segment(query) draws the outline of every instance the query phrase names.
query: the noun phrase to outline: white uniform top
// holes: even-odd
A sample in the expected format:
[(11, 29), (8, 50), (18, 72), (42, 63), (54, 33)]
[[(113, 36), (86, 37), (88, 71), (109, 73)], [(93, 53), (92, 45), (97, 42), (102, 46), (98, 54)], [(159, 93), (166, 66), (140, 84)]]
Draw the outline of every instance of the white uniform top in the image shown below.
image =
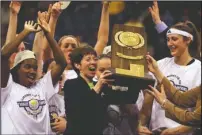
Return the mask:
[[(57, 94), (55, 94), (49, 101), (49, 114), (52, 115), (56, 115), (53, 117), (57, 116), (56, 117), (58, 116), (63, 117), (65, 116), (65, 107), (64, 100), (64, 96)], [(50, 134), (55, 135), (56, 135), (56, 133), (52, 131), (52, 128)], [(59, 87), (55, 87), (58, 89), (59, 89)]]
[[(195, 59), (195, 61), (191, 64), (186, 66), (182, 66), (178, 65), (174, 62), (174, 57), (170, 58), (165, 58), (157, 62), (160, 70), (161, 70), (164, 75), (165, 76), (169, 79), (176, 88), (182, 90), (180, 91), (185, 91), (190, 90), (190, 89), (200, 85), (201, 83), (201, 63), (200, 61)], [(154, 100), (152, 108), (152, 111), (150, 125), (150, 129), (154, 130), (159, 128), (162, 127), (173, 128), (179, 126), (180, 124), (166, 117), (165, 116), (165, 110), (161, 108), (161, 106)]]
[(70, 79), (74, 79), (78, 77), (77, 73), (73, 70), (66, 70), (63, 72), (65, 76), (65, 82), (68, 78), (68, 81)]
[[(58, 94), (54, 94), (56, 95), (53, 95), (49, 101), (49, 112), (50, 114), (54, 114), (58, 116), (62, 116), (61, 117), (65, 116), (65, 109), (64, 96)], [(65, 78), (64, 82), (65, 81), (68, 79), (73, 79), (78, 77), (77, 73), (73, 70), (65, 70), (64, 72)], [(57, 82), (57, 85), (55, 87), (55, 92), (58, 93), (59, 89), (59, 85)], [(57, 134), (51, 130), (51, 133), (49, 134)]]
[(50, 127), (49, 113), (48, 104), (49, 99), (55, 94), (54, 88), (52, 83), (51, 72), (49, 71), (43, 78), (36, 82), (32, 87), (28, 88), (14, 82), (11, 74), (10, 73), (8, 83), (6, 87), (1, 89), (1, 106), (3, 110), (3, 112), (1, 115), (3, 119), (2, 122), (2, 134), (49, 134), (51, 130)]
[[(54, 94), (56, 95), (53, 95), (49, 101), (49, 109), (50, 113), (55, 113), (59, 116), (65, 116), (65, 109), (64, 100), (64, 96), (58, 94)], [(65, 80), (63, 81), (66, 81), (68, 79), (73, 79), (78, 77), (76, 76), (78, 76), (74, 70), (65, 70), (64, 72), (65, 76)], [(55, 87), (55, 93), (58, 93), (59, 89), (59, 85), (57, 82), (57, 85)]]

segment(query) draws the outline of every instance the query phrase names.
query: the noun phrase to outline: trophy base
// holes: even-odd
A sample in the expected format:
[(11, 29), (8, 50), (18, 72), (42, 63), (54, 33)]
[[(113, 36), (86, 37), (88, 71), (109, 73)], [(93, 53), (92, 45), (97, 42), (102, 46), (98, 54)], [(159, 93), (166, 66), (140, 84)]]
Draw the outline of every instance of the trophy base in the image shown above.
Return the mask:
[(112, 84), (112, 85), (126, 87), (130, 86), (134, 84), (135, 88), (136, 88), (136, 87), (140, 89), (140, 90), (149, 89), (148, 85), (154, 86), (155, 82), (155, 79), (151, 78), (153, 77), (147, 73), (146, 72), (144, 77), (132, 76), (121, 74), (113, 72), (115, 70), (111, 70), (113, 74), (110, 76), (106, 78), (110, 79), (114, 79), (115, 80)]

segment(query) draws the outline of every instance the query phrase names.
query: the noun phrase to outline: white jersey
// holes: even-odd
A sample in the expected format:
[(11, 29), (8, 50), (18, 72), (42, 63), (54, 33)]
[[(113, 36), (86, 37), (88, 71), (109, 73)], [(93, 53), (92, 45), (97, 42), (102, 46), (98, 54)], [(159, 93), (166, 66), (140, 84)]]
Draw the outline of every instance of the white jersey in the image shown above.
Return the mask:
[(6, 87), (1, 89), (1, 103), (3, 110), (3, 114), (0, 115), (5, 118), (4, 119), (2, 124), (4, 129), (5, 126), (9, 127), (9, 132), (8, 129), (1, 130), (6, 132), (2, 133), (2, 134), (6, 133), (13, 134), (49, 134), (51, 130), (50, 127), (50, 121), (48, 103), (49, 99), (55, 94), (54, 88), (52, 83), (51, 72), (49, 71), (44, 77), (35, 83), (32, 87), (28, 88), (14, 82), (11, 74), (10, 73), (8, 83)]
[[(64, 96), (58, 94), (54, 94), (56, 95), (53, 95), (49, 101), (49, 105), (50, 113), (56, 113), (58, 117), (59, 116), (65, 116), (65, 111), (64, 100)], [(68, 79), (74, 79), (78, 77), (77, 73), (73, 70), (65, 70), (64, 72), (65, 78), (64, 82), (65, 81)], [(57, 85), (55, 87), (55, 93), (58, 93), (59, 91), (59, 85), (57, 82)]]
[[(60, 116), (60, 117), (64, 117), (65, 115), (65, 109), (64, 96), (58, 94), (54, 94), (56, 95), (53, 95), (49, 101), (49, 114), (55, 117)], [(65, 70), (64, 73), (65, 77), (64, 75), (65, 79), (64, 77), (64, 83), (67, 80), (76, 78), (78, 77), (77, 73), (73, 70)], [(59, 85), (57, 82), (57, 85), (55, 87), (55, 92), (58, 93), (59, 89)], [(49, 134), (57, 134), (51, 130), (51, 133)]]
[[(49, 117), (53, 116), (51, 117), (55, 118), (59, 116), (60, 117), (64, 117), (65, 115), (65, 107), (64, 100), (64, 96), (57, 94), (55, 94), (49, 101), (49, 115), (52, 115)], [(49, 134), (55, 134), (53, 135), (57, 134), (51, 130), (51, 133)], [(57, 87), (56, 87), (57, 89), (59, 88)]]
[[(159, 67), (159, 68), (162, 72), (178, 90), (185, 91), (190, 90), (190, 89), (200, 85), (201, 83), (201, 63), (200, 61), (195, 59), (195, 61), (191, 64), (186, 66), (182, 66), (178, 65), (174, 62), (174, 57), (170, 58), (165, 58), (157, 62)], [(173, 128), (179, 126), (180, 124), (170, 119), (165, 116), (165, 110), (161, 108), (161, 106), (154, 100), (152, 108), (152, 111), (150, 125), (150, 129), (154, 130), (159, 128), (162, 127)]]
[(65, 80), (64, 78), (65, 81), (70, 79), (74, 79), (78, 77), (77, 73), (73, 70), (64, 70), (64, 72), (63, 72), (65, 76)]

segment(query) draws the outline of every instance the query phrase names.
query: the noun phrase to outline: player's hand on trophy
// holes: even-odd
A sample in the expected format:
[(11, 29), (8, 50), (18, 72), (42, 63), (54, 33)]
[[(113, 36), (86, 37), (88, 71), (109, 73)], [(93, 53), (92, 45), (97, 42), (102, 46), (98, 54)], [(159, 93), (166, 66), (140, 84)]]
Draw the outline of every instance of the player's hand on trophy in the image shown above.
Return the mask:
[(114, 83), (114, 79), (110, 77), (112, 77), (112, 72), (108, 70), (106, 70), (102, 73), (101, 74), (98, 80), (98, 81), (93, 89), (97, 92), (95, 93), (99, 93), (101, 89), (104, 85), (111, 85), (112, 83), (113, 81)]
[(155, 72), (159, 71), (159, 69), (156, 61), (153, 57), (148, 54), (146, 55), (146, 59), (148, 66), (148, 70), (153, 73), (157, 73)]
[(157, 24), (161, 23), (159, 11), (159, 9), (158, 5), (157, 0), (154, 0), (153, 3), (152, 7), (149, 7), (149, 12), (150, 12), (154, 23)]

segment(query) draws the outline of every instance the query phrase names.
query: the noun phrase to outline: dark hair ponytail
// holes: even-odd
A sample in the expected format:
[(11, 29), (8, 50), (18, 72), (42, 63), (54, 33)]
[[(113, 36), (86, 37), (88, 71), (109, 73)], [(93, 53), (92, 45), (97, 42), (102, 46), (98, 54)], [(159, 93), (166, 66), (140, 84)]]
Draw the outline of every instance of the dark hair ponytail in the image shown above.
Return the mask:
[[(187, 22), (180, 22), (176, 24), (173, 26), (171, 27), (174, 28), (185, 31), (193, 35), (193, 40), (190, 44), (189, 47), (189, 51), (192, 57), (193, 57), (200, 60), (201, 58), (200, 59), (201, 44), (201, 40), (198, 30), (197, 30), (195, 25), (190, 21), (185, 21)], [(184, 37), (184, 39), (187, 39), (187, 37)]]

